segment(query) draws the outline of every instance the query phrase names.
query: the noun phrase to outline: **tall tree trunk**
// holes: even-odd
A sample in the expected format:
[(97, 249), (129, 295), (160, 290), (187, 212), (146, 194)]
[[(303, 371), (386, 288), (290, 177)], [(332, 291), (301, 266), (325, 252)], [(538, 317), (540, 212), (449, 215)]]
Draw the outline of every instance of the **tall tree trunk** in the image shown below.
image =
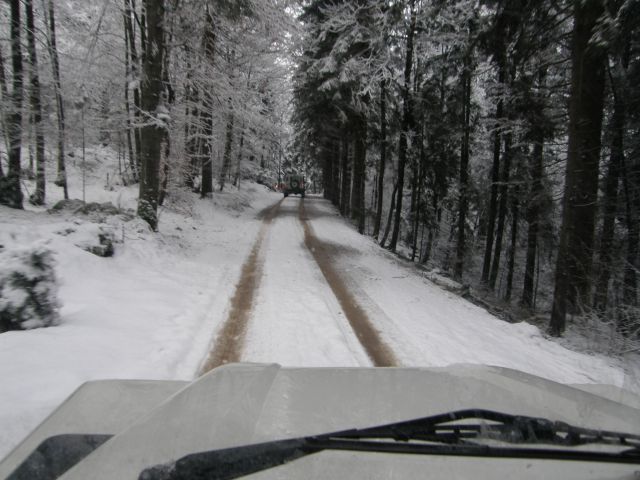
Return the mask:
[(220, 172), (219, 181), (219, 191), (223, 191), (228, 173), (231, 166), (231, 158), (233, 137), (234, 127), (234, 113), (229, 113), (226, 130), (226, 134), (225, 147), (223, 157), (223, 164)]
[(489, 282), (489, 286), (491, 290), (495, 289), (500, 266), (502, 243), (507, 212), (509, 183), (511, 163), (512, 149), (512, 133), (505, 134), (505, 149), (503, 159), (503, 168), (500, 189), (500, 194), (498, 218), (498, 223), (496, 232), (495, 247), (491, 268)]
[[(146, 13), (146, 28), (149, 42), (145, 45), (152, 46), (145, 53), (145, 59), (143, 67), (144, 79), (142, 91), (142, 108), (146, 118), (157, 119), (159, 105), (161, 104), (163, 91), (163, 71), (165, 50), (163, 25), (164, 19), (164, 0), (143, 0)], [(140, 189), (138, 207), (138, 215), (148, 223), (153, 230), (157, 230), (158, 224), (157, 212), (159, 193), (159, 177), (161, 150), (164, 134), (160, 120), (146, 123), (142, 130)]]
[(130, 95), (129, 93), (130, 73), (128, 45), (128, 40), (125, 40), (125, 69), (126, 73), (125, 78), (124, 96), (126, 119), (126, 142), (129, 168), (131, 172), (131, 177), (134, 182), (137, 181), (137, 163), (133, 148), (132, 126), (131, 117)]
[(623, 156), (622, 159), (624, 163), (624, 174), (622, 177), (625, 193), (626, 201), (626, 220), (628, 232), (627, 235), (627, 249), (624, 272), (623, 302), (627, 305), (636, 306), (638, 302), (637, 295), (637, 275), (638, 267), (637, 262), (640, 239), (640, 163), (636, 160), (633, 165), (627, 166)]
[(206, 91), (202, 114), (202, 120), (204, 128), (204, 137), (200, 143), (201, 150), (200, 153), (202, 163), (201, 166), (201, 188), (200, 190), (201, 198), (205, 198), (209, 194), (213, 193), (213, 160), (212, 156), (213, 128), (213, 118), (212, 113), (213, 103), (213, 99), (210, 93)]
[(381, 241), (380, 242), (380, 246), (384, 248), (389, 234), (392, 228), (392, 222), (395, 204), (398, 193), (398, 187), (397, 182), (394, 186), (391, 198), (391, 202), (387, 220), (386, 225), (385, 232)]
[(167, 128), (165, 128), (161, 142), (161, 169), (159, 173), (160, 177), (160, 187), (158, 197), (158, 205), (161, 206), (163, 205), (168, 192), (168, 185), (170, 174), (170, 165), (169, 161), (171, 149), (170, 137), (168, 134)]
[(323, 197), (328, 200), (332, 201), (334, 196), (334, 186), (332, 182), (333, 174), (333, 144), (329, 141), (325, 141), (320, 148), (323, 169), (322, 171), (323, 175), (322, 179)]
[(374, 226), (373, 237), (378, 240), (381, 224), (383, 204), (384, 194), (384, 179), (386, 164), (387, 141), (386, 98), (386, 80), (380, 81), (380, 158), (378, 167), (377, 184), (377, 203), (376, 214), (374, 222)]
[[(129, 163), (132, 174), (133, 181), (137, 183), (139, 174), (140, 140), (138, 128), (132, 125), (131, 116), (130, 93), (130, 84), (136, 82), (139, 78), (139, 70), (135, 36), (132, 21), (132, 9), (131, 0), (124, 0), (124, 10), (123, 15), (125, 35), (125, 71), (126, 75), (125, 86), (125, 102), (127, 121), (126, 120), (127, 136), (127, 144), (129, 159)], [(136, 125), (139, 121), (140, 105), (139, 89), (136, 85), (133, 89), (134, 103), (134, 116)]]
[[(133, 82), (134, 125), (133, 130), (135, 148), (136, 168), (136, 175), (139, 175), (140, 166), (141, 144), (141, 130), (140, 125), (143, 124), (141, 115), (142, 111), (140, 89), (141, 76), (140, 71), (141, 60), (138, 54), (136, 32), (134, 18), (138, 19), (135, 0), (125, 0), (125, 30), (128, 41), (130, 55), (131, 69), (131, 78)], [(142, 61), (144, 61), (145, 42), (142, 42)], [(146, 39), (144, 29), (141, 25), (141, 35)]]
[(526, 217), (528, 225), (527, 238), (527, 245), (525, 269), (522, 297), (521, 301), (522, 305), (529, 308), (533, 308), (534, 292), (534, 282), (539, 230), (540, 224), (540, 202), (543, 191), (542, 180), (544, 172), (543, 161), (543, 149), (544, 135), (541, 126), (536, 126), (533, 155), (531, 159), (530, 173), (531, 177), (531, 190), (526, 213)]
[(236, 166), (233, 184), (234, 186), (239, 187), (240, 178), (241, 172), (241, 166), (242, 162), (243, 154), (245, 127), (243, 122), (241, 132), (238, 150)]
[(470, 121), (471, 97), (471, 66), (470, 51), (465, 56), (462, 81), (463, 99), (463, 132), (460, 158), (459, 199), (458, 226), (456, 256), (454, 266), (454, 278), (459, 281), (462, 281), (463, 271), (464, 257), (466, 249), (465, 241), (466, 219), (468, 207), (468, 175), (469, 153)]
[(340, 164), (340, 142), (337, 138), (332, 141), (332, 191), (333, 193), (332, 198), (332, 202), (336, 207), (340, 206), (341, 191)]
[(433, 211), (432, 219), (430, 221), (427, 245), (424, 255), (420, 261), (422, 264), (426, 264), (430, 260), (433, 247), (439, 236), (441, 217), (441, 209), (439, 205), (439, 196), (437, 192), (434, 192), (432, 197)]
[(400, 232), (400, 228), (402, 213), (402, 201), (403, 197), (405, 169), (409, 131), (411, 126), (411, 97), (410, 93), (411, 83), (411, 74), (413, 61), (414, 41), (414, 37), (416, 26), (416, 19), (417, 15), (415, 7), (415, 0), (409, 0), (409, 6), (411, 14), (407, 35), (406, 51), (404, 75), (404, 82), (402, 91), (403, 109), (398, 154), (398, 172), (397, 183), (398, 193), (396, 201), (395, 212), (394, 225), (390, 243), (388, 248), (395, 253)]
[[(12, 99), (8, 92), (7, 82), (5, 70), (5, 62), (3, 53), (0, 47), (0, 99), (3, 104), (12, 102)], [(8, 120), (6, 117), (5, 107), (0, 110), (0, 128), (2, 129), (4, 143), (7, 153), (10, 149), (10, 141), (8, 124)], [(4, 172), (2, 167), (2, 163), (0, 160), (0, 178), (4, 177)]]
[(601, 47), (590, 42), (598, 21), (604, 10), (602, 0), (574, 0), (574, 26), (571, 50), (572, 56), (571, 92), (569, 112), (569, 141), (563, 203), (563, 213), (556, 267), (554, 296), (550, 326), (550, 333), (558, 337), (565, 331), (567, 307), (575, 308), (578, 303), (588, 304), (593, 250), (603, 110), (605, 53)]
[(625, 118), (625, 105), (618, 95), (614, 95), (614, 108), (610, 126), (611, 136), (611, 150), (609, 163), (604, 183), (603, 214), (603, 222), (600, 240), (599, 257), (599, 269), (596, 287), (594, 294), (594, 308), (603, 313), (607, 307), (609, 283), (614, 256), (612, 251), (618, 200), (619, 180), (620, 170), (624, 161), (624, 146), (623, 142)]
[(201, 162), (200, 152), (202, 143), (201, 132), (201, 121), (200, 114), (199, 93), (193, 81), (191, 68), (189, 62), (185, 90), (185, 111), (186, 115), (185, 130), (185, 150), (186, 162), (184, 174), (184, 185), (193, 190), (195, 187), (195, 179), (198, 175)]
[(410, 181), (411, 189), (409, 218), (410, 226), (410, 236), (409, 238), (412, 246), (414, 242), (414, 234), (416, 233), (415, 222), (417, 215), (418, 194), (419, 176), (419, 165), (414, 158), (412, 158), (410, 167), (411, 173), (411, 183)]
[(30, 202), (35, 205), (41, 205), (45, 203), (45, 141), (42, 122), (42, 116), (41, 97), (36, 46), (33, 7), (33, 0), (25, 0), (28, 45), (30, 64), (30, 99), (32, 114), (33, 124), (35, 132), (36, 154), (36, 187), (35, 191), (30, 198)]
[[(170, 52), (165, 45), (165, 50), (162, 71), (164, 96), (166, 111), (166, 118), (161, 119), (165, 125), (162, 131), (163, 137), (161, 143), (161, 178), (158, 202), (160, 206), (164, 204), (164, 201), (168, 193), (168, 187), (171, 168), (170, 162), (171, 154), (171, 144), (170, 129), (171, 115), (170, 111), (175, 101), (175, 92), (170, 79), (169, 72), (170, 66), (169, 62)], [(173, 44), (173, 23), (169, 27), (168, 44)]]
[[(199, 143), (201, 150), (201, 188), (200, 190), (201, 198), (205, 198), (209, 194), (213, 193), (213, 164), (212, 153), (213, 131), (213, 108), (214, 102), (213, 95), (208, 90), (203, 93), (202, 118), (204, 132), (203, 133), (204, 138)], [(211, 13), (207, 8), (206, 15), (207, 27), (203, 40), (203, 47), (205, 54), (210, 66), (213, 66), (215, 58), (215, 47), (216, 37), (214, 19)]]
[(187, 121), (185, 125), (185, 149), (186, 163), (184, 172), (184, 185), (192, 190), (195, 188), (195, 179), (199, 172), (198, 171), (201, 159), (199, 153), (201, 142), (199, 138), (200, 129), (197, 124), (200, 120), (198, 107), (196, 103), (192, 102), (193, 107), (186, 106), (186, 113)]
[(351, 170), (349, 150), (349, 139), (350, 135), (349, 132), (344, 132), (343, 136), (341, 154), (342, 159), (341, 162), (341, 188), (340, 211), (343, 216), (348, 216), (349, 212), (351, 193), (350, 187), (351, 179)]
[[(619, 180), (625, 164), (624, 140), (626, 117), (626, 108), (625, 99), (627, 98), (626, 79), (621, 81), (613, 75), (610, 67), (609, 69), (610, 84), (613, 96), (613, 113), (609, 125), (611, 144), (610, 159), (605, 179), (603, 205), (603, 223), (600, 241), (598, 277), (594, 297), (594, 308), (602, 313), (606, 310), (608, 299), (609, 283), (614, 255), (612, 251), (619, 192)], [(630, 43), (627, 39), (619, 57), (614, 59), (618, 75), (625, 75), (629, 65), (630, 55)]]
[(23, 87), (23, 75), (21, 37), (20, 0), (11, 0), (11, 51), (13, 75), (13, 84), (11, 108), (7, 121), (9, 133), (10, 147), (8, 158), (8, 170), (6, 176), (0, 178), (0, 204), (19, 209), (23, 208), (22, 202), (23, 198), (20, 181), (21, 159), (22, 115)]
[(515, 263), (515, 259), (517, 247), (518, 224), (519, 220), (519, 208), (518, 189), (517, 185), (514, 189), (512, 197), (512, 209), (511, 207), (512, 214), (511, 239), (508, 262), (507, 278), (505, 296), (505, 301), (509, 302), (511, 300)]
[(365, 193), (364, 189), (365, 185), (364, 180), (365, 174), (367, 123), (365, 117), (360, 117), (356, 122), (358, 126), (354, 138), (354, 160), (352, 186), (351, 211), (352, 219), (356, 220), (360, 234), (364, 234), (365, 214)]
[[(147, 0), (143, 0), (140, 17), (139, 18), (140, 31), (141, 51), (141, 61), (144, 66), (146, 61), (146, 57), (148, 53), (147, 44), (148, 46), (147, 37)], [(138, 15), (135, 8), (135, 0), (131, 0), (133, 7), (134, 15)]]
[(333, 194), (332, 189), (331, 181), (333, 164), (332, 163), (332, 157), (330, 153), (331, 150), (329, 146), (329, 142), (325, 140), (325, 142), (320, 145), (319, 150), (320, 156), (322, 163), (322, 184), (323, 198), (330, 200)]
[(52, 71), (57, 111), (58, 131), (58, 140), (57, 145), (58, 149), (57, 170), (57, 175), (55, 184), (63, 189), (65, 199), (69, 198), (68, 191), (65, 158), (65, 130), (66, 128), (64, 107), (60, 77), (60, 71), (57, 47), (55, 13), (53, 0), (49, 0), (48, 5), (49, 20), (48, 25), (48, 44), (52, 67)]
[(421, 131), (420, 136), (420, 154), (418, 168), (418, 175), (415, 212), (414, 217), (412, 237), (413, 242), (411, 260), (415, 262), (416, 254), (418, 253), (419, 260), (422, 252), (422, 240), (420, 246), (420, 252), (417, 251), (418, 240), (420, 225), (422, 225), (422, 238), (424, 237), (424, 224), (422, 221), (422, 196), (426, 175), (426, 155), (424, 141), (424, 118), (420, 127)]
[[(484, 285), (488, 285), (490, 271), (492, 252), (494, 239), (498, 197), (498, 192), (500, 161), (501, 133), (500, 125), (503, 115), (503, 101), (501, 97), (497, 103), (495, 116), (496, 122), (494, 126), (493, 139), (493, 160), (491, 172), (491, 189), (487, 223), (485, 248), (481, 281)], [(499, 66), (499, 81), (502, 85), (505, 80), (505, 70), (503, 66)]]

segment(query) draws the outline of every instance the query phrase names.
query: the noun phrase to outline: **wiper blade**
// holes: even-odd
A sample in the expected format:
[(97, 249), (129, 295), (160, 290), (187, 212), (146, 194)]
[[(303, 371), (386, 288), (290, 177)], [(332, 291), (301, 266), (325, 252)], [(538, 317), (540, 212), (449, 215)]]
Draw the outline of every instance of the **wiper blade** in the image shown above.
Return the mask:
[[(157, 466), (147, 469), (140, 474), (139, 480), (159, 480), (234, 479), (290, 462), (305, 456), (327, 450), (340, 450), (383, 453), (553, 460), (566, 460), (613, 463), (640, 464), (640, 435), (581, 428), (541, 418), (512, 415), (487, 410), (473, 409), (452, 412), (434, 416), (363, 429), (353, 429), (325, 434), (197, 453), (186, 456), (171, 464)], [(583, 445), (617, 446), (623, 449), (617, 452), (589, 451), (571, 449)], [(545, 445), (553, 448), (527, 447), (513, 447), (512, 444)], [(478, 419), (482, 423), (467, 423)], [(491, 445), (480, 443), (491, 440)], [(495, 445), (503, 442), (510, 446)]]
[[(593, 444), (627, 446), (633, 449), (640, 448), (640, 435), (576, 427), (563, 422), (554, 421), (542, 418), (509, 414), (481, 409), (468, 409), (370, 428), (347, 430), (325, 435), (325, 437), (347, 439), (392, 439), (396, 441), (405, 441), (416, 440), (449, 444), (461, 444), (471, 440), (488, 440), (516, 444), (542, 444), (562, 446), (576, 446)], [(484, 423), (467, 423), (466, 420), (480, 420)]]

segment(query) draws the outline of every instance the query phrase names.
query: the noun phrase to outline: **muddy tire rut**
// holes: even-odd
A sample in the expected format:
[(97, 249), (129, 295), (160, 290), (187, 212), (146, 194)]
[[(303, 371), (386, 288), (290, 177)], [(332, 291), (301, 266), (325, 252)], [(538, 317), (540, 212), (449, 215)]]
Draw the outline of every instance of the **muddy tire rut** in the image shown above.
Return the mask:
[[(220, 365), (241, 361), (243, 348), (247, 330), (253, 309), (254, 302), (262, 275), (261, 249), (272, 221), (277, 217), (283, 199), (274, 205), (263, 210), (258, 217), (264, 219), (257, 238), (247, 259), (243, 265), (239, 282), (230, 303), (228, 317), (219, 332), (200, 373), (203, 374)], [(332, 249), (316, 237), (308, 220), (303, 198), (299, 202), (298, 218), (304, 229), (304, 243), (314, 259), (339, 303), (352, 329), (374, 366), (397, 366), (398, 362), (395, 355), (372, 324), (366, 313), (334, 266)]]
[(304, 201), (300, 201), (299, 216), (304, 228), (305, 244), (311, 253), (340, 304), (354, 332), (374, 365), (380, 367), (397, 366), (398, 362), (390, 347), (383, 341), (379, 333), (372, 324), (366, 312), (358, 302), (343, 279), (335, 269), (330, 248), (316, 237), (310, 224), (305, 210)]
[(262, 274), (262, 263), (260, 259), (260, 251), (270, 225), (278, 213), (282, 200), (274, 205), (263, 210), (258, 216), (264, 220), (249, 256), (243, 265), (239, 281), (234, 295), (231, 300), (228, 317), (218, 335), (215, 343), (200, 373), (203, 374), (216, 367), (227, 363), (240, 362), (241, 354), (247, 327), (250, 317), (255, 296)]

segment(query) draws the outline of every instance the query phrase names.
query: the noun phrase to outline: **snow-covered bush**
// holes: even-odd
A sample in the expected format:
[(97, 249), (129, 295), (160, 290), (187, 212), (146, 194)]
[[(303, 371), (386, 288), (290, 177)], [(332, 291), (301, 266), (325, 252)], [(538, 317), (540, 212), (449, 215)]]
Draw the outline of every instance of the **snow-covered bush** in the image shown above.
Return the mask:
[(0, 332), (9, 330), (38, 328), (59, 324), (59, 302), (57, 296), (58, 287), (54, 268), (55, 262), (52, 251), (45, 245), (38, 244), (26, 247), (7, 250), (0, 250)]

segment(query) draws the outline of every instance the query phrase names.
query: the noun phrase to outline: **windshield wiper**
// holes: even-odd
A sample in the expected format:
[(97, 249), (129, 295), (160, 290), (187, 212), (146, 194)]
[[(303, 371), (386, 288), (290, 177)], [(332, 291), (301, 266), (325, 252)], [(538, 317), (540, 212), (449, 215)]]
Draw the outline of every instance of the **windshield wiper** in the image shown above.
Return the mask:
[[(327, 450), (340, 450), (381, 453), (559, 460), (640, 464), (640, 435), (582, 428), (541, 418), (513, 415), (481, 409), (469, 409), (363, 429), (353, 429), (325, 434), (197, 453), (186, 456), (171, 464), (155, 466), (142, 472), (138, 480), (227, 479), (236, 478), (284, 464), (305, 456)], [(620, 449), (614, 452), (595, 451), (573, 448), (586, 445), (605, 446)]]

